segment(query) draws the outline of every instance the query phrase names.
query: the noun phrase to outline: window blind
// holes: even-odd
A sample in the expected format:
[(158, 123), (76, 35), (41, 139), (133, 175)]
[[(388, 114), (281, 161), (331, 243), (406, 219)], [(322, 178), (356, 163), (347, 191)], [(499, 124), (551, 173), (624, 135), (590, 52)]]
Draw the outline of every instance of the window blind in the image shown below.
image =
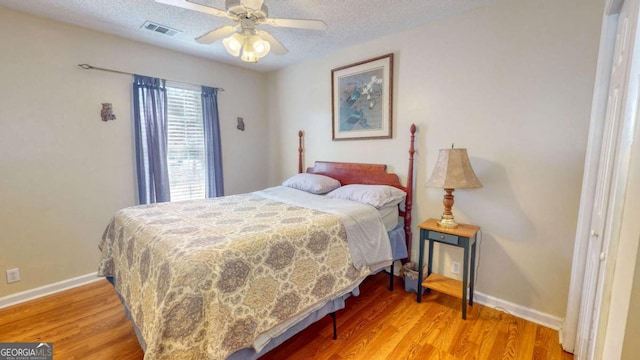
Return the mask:
[(176, 201), (206, 197), (206, 167), (201, 92), (179, 88), (167, 87), (167, 131), (168, 141), (167, 156), (171, 201)]

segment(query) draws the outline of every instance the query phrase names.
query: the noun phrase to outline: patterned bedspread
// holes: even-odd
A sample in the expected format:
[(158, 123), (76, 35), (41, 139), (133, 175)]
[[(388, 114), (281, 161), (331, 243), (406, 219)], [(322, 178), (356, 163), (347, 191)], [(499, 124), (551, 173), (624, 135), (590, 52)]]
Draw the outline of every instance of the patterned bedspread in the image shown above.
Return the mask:
[(239, 349), (251, 346), (258, 335), (294, 316), (349, 290), (371, 271), (366, 266), (358, 270), (352, 265), (344, 229), (336, 216), (310, 209), (289, 205), (252, 194), (244, 194), (212, 199), (138, 206), (118, 211), (108, 226), (99, 245), (102, 255), (98, 275), (115, 277), (116, 288), (146, 343), (145, 359), (223, 359)]

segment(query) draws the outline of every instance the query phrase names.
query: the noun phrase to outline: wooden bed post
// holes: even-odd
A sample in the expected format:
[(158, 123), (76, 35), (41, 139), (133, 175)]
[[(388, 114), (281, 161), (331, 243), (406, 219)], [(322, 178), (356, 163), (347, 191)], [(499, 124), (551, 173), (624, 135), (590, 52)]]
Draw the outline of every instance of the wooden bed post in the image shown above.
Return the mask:
[(411, 227), (411, 223), (412, 217), (411, 217), (413, 194), (413, 170), (414, 156), (415, 150), (414, 145), (416, 128), (415, 124), (411, 124), (410, 131), (411, 135), (410, 138), (409, 159), (409, 163), (407, 183), (407, 196), (405, 204), (405, 210), (404, 225), (406, 237), (406, 241), (408, 253), (408, 257), (407, 261), (410, 261), (411, 257), (412, 234)]
[(298, 155), (298, 173), (302, 173), (303, 171), (303, 151), (302, 142), (304, 134), (302, 130), (299, 130), (298, 133), (299, 140)]

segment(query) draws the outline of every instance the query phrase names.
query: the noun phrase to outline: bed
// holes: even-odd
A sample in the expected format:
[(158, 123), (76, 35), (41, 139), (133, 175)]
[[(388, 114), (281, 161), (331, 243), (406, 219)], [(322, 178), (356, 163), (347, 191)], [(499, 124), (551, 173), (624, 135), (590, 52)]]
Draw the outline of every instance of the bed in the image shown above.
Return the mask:
[[(146, 360), (165, 359), (244, 359), (257, 358), (315, 321), (344, 307), (345, 298), (358, 294), (358, 286), (365, 277), (392, 264), (392, 260), (408, 260), (407, 249), (411, 248), (411, 213), (415, 125), (410, 128), (409, 170), (406, 187), (400, 184), (398, 175), (386, 173), (386, 165), (327, 162), (317, 162), (303, 173), (303, 133), (299, 132), (298, 175), (306, 180), (319, 177), (337, 180), (339, 187), (327, 193), (317, 194), (297, 189), (295, 185), (274, 187), (257, 192), (210, 199), (136, 206), (118, 211), (105, 230), (99, 245), (102, 254), (98, 274), (107, 277), (113, 284), (135, 329)], [(404, 193), (403, 201), (394, 204), (402, 220), (390, 230), (384, 223), (377, 207), (347, 200), (353, 194), (360, 194), (362, 184), (394, 194), (393, 188)], [(400, 244), (404, 251), (395, 249)]]

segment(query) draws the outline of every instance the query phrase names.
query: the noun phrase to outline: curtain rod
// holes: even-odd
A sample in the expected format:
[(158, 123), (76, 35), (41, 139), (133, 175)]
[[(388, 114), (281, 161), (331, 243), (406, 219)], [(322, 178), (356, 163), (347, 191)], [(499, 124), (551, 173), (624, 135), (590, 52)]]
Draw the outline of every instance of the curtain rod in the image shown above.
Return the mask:
[[(136, 74), (121, 71), (98, 67), (87, 64), (79, 64), (78, 67), (82, 69), (89, 70), (96, 70), (114, 73), (128, 75), (134, 75)], [(202, 86), (200, 85), (199, 85), (183, 82), (171, 80), (167, 80), (171, 82), (183, 84), (195, 86)], [(225, 91), (224, 88), (217, 87), (213, 87), (219, 91)]]

